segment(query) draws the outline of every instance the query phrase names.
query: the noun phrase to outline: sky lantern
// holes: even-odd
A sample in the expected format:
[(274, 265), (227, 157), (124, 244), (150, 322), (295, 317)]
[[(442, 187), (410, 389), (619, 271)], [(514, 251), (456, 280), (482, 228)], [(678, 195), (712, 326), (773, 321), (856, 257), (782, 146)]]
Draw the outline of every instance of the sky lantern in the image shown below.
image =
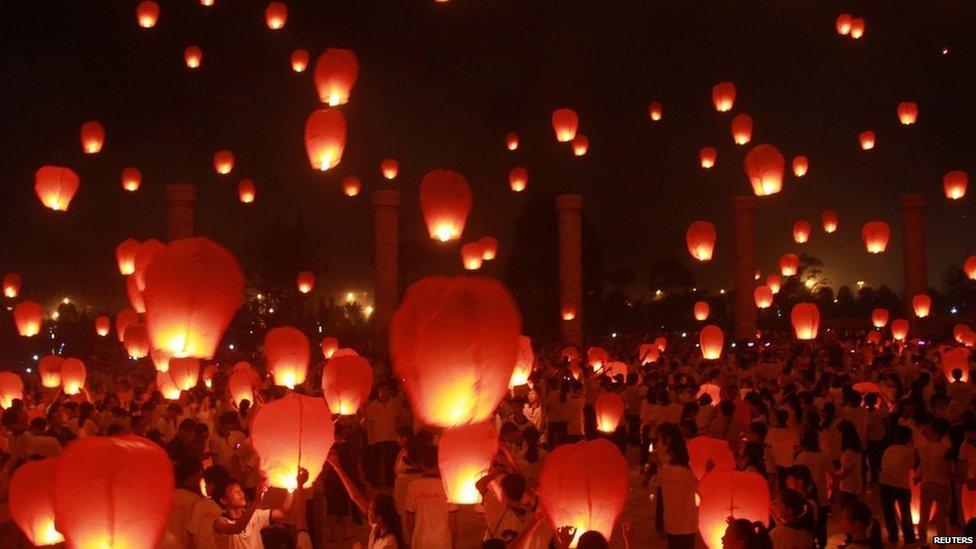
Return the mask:
[(686, 231), (686, 242), (690, 255), (700, 261), (707, 261), (711, 260), (716, 240), (717, 239), (715, 227), (711, 222), (699, 220), (692, 223)]
[(506, 393), (518, 355), (521, 322), (517, 307), (507, 288), (496, 280), (485, 277), (469, 276), (450, 278), (428, 276), (412, 285), (393, 318), (390, 335), (394, 371), (402, 378), (413, 409), (421, 421), (431, 425), (448, 427), (487, 420)]
[(372, 388), (374, 376), (370, 362), (363, 356), (342, 356), (334, 358), (327, 363), (323, 369), (321, 385), (324, 397), (331, 411), (338, 414), (347, 416), (356, 414), (357, 410), (365, 403)]
[(134, 192), (138, 190), (141, 184), (142, 178), (142, 174), (137, 168), (131, 167), (126, 167), (123, 171), (121, 177), (121, 182), (123, 189), (130, 192)]
[(875, 308), (872, 312), (871, 317), (871, 321), (873, 326), (878, 329), (882, 328), (887, 325), (889, 317), (889, 310), (882, 308)]
[(909, 332), (910, 325), (908, 321), (904, 319), (896, 319), (891, 322), (891, 330), (893, 339), (897, 341), (903, 341), (906, 339)]
[(294, 327), (277, 327), (268, 331), (264, 339), (264, 353), (269, 370), (273, 373), (275, 384), (293, 389), (305, 381), (310, 357), (309, 342), (304, 333)]
[(18, 375), (11, 372), (0, 372), (0, 408), (7, 409), (12, 405), (14, 400), (22, 400), (24, 388), (22, 379)]
[(704, 383), (699, 386), (699, 391), (695, 398), (697, 401), (706, 394), (710, 396), (712, 400), (712, 406), (717, 406), (720, 402), (722, 398), (721, 393), (721, 387), (713, 383)]
[(78, 395), (84, 387), (87, 374), (86, 368), (83, 362), (76, 358), (67, 358), (62, 362), (60, 373), (62, 390), (67, 395)]
[[(173, 355), (165, 349), (154, 348), (149, 351), (149, 356), (157, 372), (168, 372), (169, 368), (169, 363)], [(169, 390), (178, 393), (179, 391), (172, 382), (171, 378), (168, 375), (163, 377), (157, 376), (157, 385), (161, 393)], [(179, 399), (178, 394), (170, 399)]]
[(55, 211), (66, 211), (80, 185), (80, 180), (77, 174), (69, 168), (50, 165), (46, 165), (37, 170), (35, 174), (35, 192), (43, 205)]
[(843, 35), (847, 35), (850, 33), (851, 29), (852, 16), (847, 13), (841, 13), (837, 18), (835, 23), (838, 34)]
[(243, 400), (247, 400), (254, 405), (254, 390), (256, 386), (260, 385), (260, 376), (249, 367), (236, 370), (232, 372), (228, 379), (228, 390), (235, 405), (239, 407)]
[[(968, 257), (965, 261), (963, 265), (963, 269), (969, 279), (976, 280), (976, 254)], [(6, 283), (5, 286), (6, 289)]]
[(55, 388), (61, 386), (61, 369), (65, 359), (59, 355), (51, 354), (40, 359), (37, 369), (40, 377), (42, 386), (46, 388)]
[(420, 204), (429, 234), (431, 238), (443, 242), (460, 238), (472, 207), (472, 195), (468, 182), (458, 172), (442, 169), (435, 169), (426, 174), (420, 185)]
[(311, 292), (315, 284), (315, 274), (310, 271), (300, 271), (297, 276), (297, 287), (300, 293), (307, 294)]
[(339, 349), (339, 343), (337, 339), (333, 337), (324, 337), (321, 342), (320, 345), (325, 359), (331, 359), (336, 351)]
[(200, 361), (198, 358), (186, 357), (181, 358), (170, 358), (169, 363), (168, 374), (176, 388), (181, 391), (187, 391), (195, 387), (199, 381), (200, 369)]
[(57, 530), (63, 534), (69, 548), (110, 547), (119, 548), (155, 546), (161, 537), (173, 506), (174, 482), (173, 465), (164, 449), (148, 439), (133, 435), (109, 437), (88, 437), (76, 440), (65, 448), (59, 457), (52, 487)]
[(943, 352), (941, 356), (941, 364), (943, 373), (950, 382), (954, 380), (952, 373), (953, 369), (958, 369), (962, 371), (963, 375), (961, 379), (964, 383), (969, 381), (969, 372), (970, 368), (968, 362), (970, 351), (963, 347), (959, 347)]
[(215, 4), (215, 0), (200, 0), (200, 4), (205, 7), (211, 7)]
[(917, 318), (924, 318), (928, 316), (931, 310), (932, 298), (925, 294), (918, 294), (913, 297), (912, 302), (913, 310)]
[(614, 433), (622, 421), (625, 409), (625, 404), (619, 393), (613, 392), (605, 392), (596, 398), (594, 405), (596, 420), (596, 426), (599, 431), (605, 433)]
[(481, 246), (478, 242), (470, 242), (461, 246), (460, 253), (464, 269), (473, 271), (480, 269), (483, 261), (483, 250)]
[(214, 168), (217, 173), (221, 175), (226, 175), (232, 173), (235, 163), (235, 159), (233, 153), (228, 150), (221, 150), (214, 153), (213, 162)]
[(130, 308), (120, 310), (116, 317), (116, 331), (119, 342), (123, 342), (125, 329), (131, 324), (139, 321), (139, 314)]
[(265, 20), (269, 29), (274, 30), (279, 30), (283, 28), (287, 22), (288, 8), (286, 4), (282, 2), (270, 2), (265, 11)]
[(793, 172), (796, 177), (804, 177), (807, 173), (809, 169), (809, 159), (805, 156), (797, 156), (793, 159), (792, 166)]
[(874, 131), (865, 131), (859, 134), (859, 142), (862, 150), (870, 150), (874, 148), (876, 139)]
[(698, 301), (693, 305), (693, 310), (694, 318), (698, 321), (706, 321), (710, 314), (710, 307), (707, 301)]
[(444, 431), (440, 439), (438, 457), (440, 472), (448, 502), (459, 504), (477, 504), (481, 502), (481, 495), (475, 484), (489, 472), (494, 457), (498, 450), (498, 434), (491, 420), (448, 428)]
[(716, 360), (720, 358), (724, 347), (724, 333), (718, 326), (710, 324), (703, 327), (699, 335), (699, 344), (702, 354), (703, 359), (708, 360)]
[(587, 531), (594, 530), (600, 532), (607, 540), (611, 539), (615, 523), (622, 512), (628, 497), (628, 468), (626, 460), (614, 444), (604, 438), (558, 446), (547, 457), (543, 464), (539, 480), (539, 502), (549, 518), (553, 529), (571, 526), (576, 528), (576, 537), (569, 546), (575, 547), (578, 537)]
[(776, 147), (768, 144), (761, 144), (751, 149), (744, 159), (744, 170), (750, 181), (755, 196), (767, 196), (781, 191), (784, 173), (785, 159)]
[(16, 273), (7, 273), (3, 279), (3, 293), (5, 297), (12, 299), (16, 298), (19, 295), (22, 283), (21, 277)]
[(94, 324), (97, 335), (104, 337), (110, 333), (111, 329), (111, 319), (107, 316), (98, 316), (95, 320)]
[(584, 135), (579, 133), (571, 140), (571, 145), (574, 155), (578, 157), (583, 156), (588, 152), (589, 144), (588, 138)]
[(387, 158), (381, 161), (380, 167), (383, 177), (388, 180), (396, 179), (398, 173), (399, 165), (397, 160), (392, 158)]
[(576, 112), (567, 108), (564, 108), (553, 111), (551, 118), (551, 122), (558, 142), (569, 142), (573, 140), (577, 133), (579, 123), (579, 119)]
[(342, 181), (343, 194), (348, 197), (354, 197), (360, 194), (362, 186), (361, 180), (355, 175), (346, 175)]
[(968, 176), (966, 172), (957, 170), (947, 173), (943, 178), (943, 187), (946, 197), (952, 200), (957, 200), (962, 198), (966, 195), (968, 184)]
[(829, 234), (834, 232), (837, 230), (839, 221), (837, 213), (832, 210), (824, 210), (821, 215), (821, 219), (824, 232)]
[(797, 220), (793, 227), (793, 238), (796, 243), (801, 244), (808, 242), (812, 229), (811, 222), (804, 220)]
[(309, 52), (304, 49), (297, 49), (292, 52), (290, 59), (292, 70), (297, 73), (301, 73), (306, 70), (309, 62)]
[(717, 158), (717, 150), (713, 147), (705, 147), (699, 150), (700, 165), (703, 169), (711, 169), (715, 165)]
[(205, 237), (192, 237), (173, 241), (160, 251), (146, 270), (146, 287), (143, 293), (147, 309), (146, 322), (153, 347), (164, 349), (177, 357), (211, 358), (243, 298), (243, 276), (235, 256), (225, 248)]
[(648, 110), (648, 114), (651, 121), (660, 121), (663, 117), (663, 107), (661, 103), (656, 101), (652, 101), (649, 105)]
[(128, 298), (131, 306), (136, 312), (141, 314), (146, 312), (144, 299), (137, 286), (137, 279), (133, 274), (125, 278), (125, 284)]
[(54, 502), (52, 495), (52, 486), (58, 462), (58, 458), (49, 458), (37, 461), (28, 461), (18, 466), (9, 482), (9, 507), (11, 518), (34, 546), (48, 546), (62, 543), (65, 539), (55, 528)]
[(740, 113), (733, 118), (731, 124), (732, 134), (734, 143), (740, 145), (744, 145), (750, 142), (752, 138), (753, 128), (753, 120), (751, 116), (745, 113)]
[(305, 128), (305, 143), (307, 155), (312, 168), (322, 171), (326, 171), (339, 164), (344, 150), (346, 139), (346, 121), (344, 115), (338, 109), (318, 109), (313, 112), (307, 120)]
[(604, 349), (600, 347), (590, 347), (587, 351), (587, 364), (596, 372), (600, 372), (606, 363), (610, 361), (609, 353)]
[(657, 361), (660, 357), (661, 352), (659, 348), (652, 343), (641, 343), (638, 348), (638, 358), (641, 365), (645, 365), (649, 363)]
[(960, 323), (953, 326), (953, 337), (957, 343), (961, 344), (965, 344), (966, 336), (971, 330), (970, 326), (968, 324)]
[(216, 364), (213, 363), (206, 366), (201, 373), (201, 379), (203, 380), (204, 384), (207, 389), (211, 389), (213, 384), (213, 380), (214, 376), (218, 369)]
[(664, 336), (660, 336), (654, 339), (654, 343), (662, 353), (666, 350), (667, 346), (667, 338)]
[(174, 401), (179, 400), (181, 396), (181, 392), (172, 379), (168, 372), (168, 365), (166, 370), (157, 370), (156, 379), (156, 387), (160, 394), (167, 400)]
[(780, 256), (779, 263), (781, 274), (785, 277), (796, 275), (799, 269), (799, 257), (795, 254), (787, 253)]
[(533, 369), (534, 361), (534, 354), (531, 339), (524, 335), (519, 335), (519, 348), (516, 363), (508, 386), (511, 388), (527, 384)]
[(778, 294), (782, 284), (782, 281), (780, 275), (774, 274), (769, 274), (766, 279), (766, 286), (768, 286), (774, 295)]
[(818, 333), (820, 320), (820, 312), (816, 304), (807, 302), (801, 302), (794, 305), (791, 311), (791, 322), (797, 339), (802, 340), (812, 340), (816, 338)]
[(14, 321), (19, 335), (26, 337), (31, 337), (37, 335), (40, 331), (43, 318), (43, 312), (41, 306), (34, 301), (26, 300), (19, 303), (15, 306), (13, 311)]
[(904, 125), (910, 125), (915, 124), (918, 114), (918, 107), (917, 103), (911, 102), (901, 102), (897, 107), (897, 112), (900, 123)]
[(736, 88), (733, 82), (721, 82), (712, 87), (712, 98), (715, 109), (719, 112), (727, 112), (732, 109), (736, 96)]
[(480, 238), (477, 242), (481, 245), (483, 253), (482, 256), (483, 260), (488, 261), (494, 260), (496, 258), (498, 249), (498, 242), (496, 238), (487, 235)]
[[(724, 439), (718, 439), (703, 435), (688, 439), (686, 444), (689, 458), (689, 466), (696, 477), (700, 480), (708, 473), (708, 463), (711, 462), (714, 471), (726, 472), (735, 470), (735, 461), (728, 441)], [(717, 404), (721, 400), (710, 394), (713, 398), (713, 404)]]
[(260, 469), (272, 486), (292, 491), (297, 488), (297, 478), (300, 468), (306, 469), (310, 480), (316, 479), (320, 473), (334, 441), (334, 429), (330, 410), (324, 399), (290, 393), (285, 397), (263, 405), (258, 409), (251, 426), (251, 437), (254, 449), (260, 458)]
[(150, 349), (150, 343), (149, 332), (145, 324), (141, 322), (134, 322), (126, 326), (123, 337), (123, 344), (128, 354), (131, 358), (138, 359), (148, 356)]
[(866, 340), (867, 342), (872, 344), (876, 346), (881, 344), (882, 340), (882, 334), (877, 330), (872, 330), (867, 333)]
[(80, 131), (80, 135), (82, 147), (85, 154), (98, 154), (102, 149), (105, 138), (105, 130), (101, 123), (94, 121), (90, 121), (82, 124)]
[(201, 49), (197, 46), (192, 45), (185, 48), (184, 53), (184, 60), (187, 67), (191, 69), (196, 69), (200, 67), (202, 61), (203, 53)]
[(329, 48), (316, 60), (313, 78), (315, 86), (321, 102), (333, 107), (347, 103), (352, 90), (356, 83), (360, 69), (359, 63), (354, 53), (349, 49)]
[(256, 194), (256, 187), (253, 180), (245, 178), (240, 180), (238, 184), (238, 196), (241, 203), (245, 204), (249, 204), (254, 202)]
[(723, 545), (721, 540), (728, 525), (727, 519), (731, 516), (737, 519), (745, 519), (751, 522), (769, 523), (771, 501), (768, 482), (765, 477), (753, 471), (722, 471), (714, 470), (703, 476), (698, 486), (700, 501), (698, 508), (698, 520), (699, 532), (709, 549), (720, 549)]
[(865, 31), (866, 24), (864, 18), (855, 18), (851, 20), (850, 31), (850, 36), (854, 39), (858, 39), (862, 37)]
[(508, 176), (510, 187), (513, 192), (522, 192), (526, 188), (528, 181), (528, 171), (522, 167), (516, 167), (511, 169)]
[(890, 229), (887, 223), (880, 221), (871, 221), (864, 225), (861, 232), (862, 238), (869, 253), (876, 254), (884, 252), (886, 250), (890, 237)]
[(519, 139), (517, 133), (513, 132), (508, 132), (506, 135), (506, 146), (509, 151), (514, 151), (518, 149), (519, 143)]
[(144, 0), (137, 5), (136, 10), (136, 14), (138, 25), (143, 28), (152, 28), (156, 25), (159, 15), (159, 6), (157, 2), (150, 0)]
[(145, 289), (145, 274), (149, 265), (155, 258), (157, 254), (166, 247), (163, 243), (155, 239), (148, 239), (141, 243), (136, 253), (134, 262), (135, 268), (133, 275), (136, 281), (137, 287), (140, 292)]
[(770, 287), (765, 284), (754, 289), (754, 298), (757, 308), (764, 309), (771, 307), (773, 300), (773, 293)]

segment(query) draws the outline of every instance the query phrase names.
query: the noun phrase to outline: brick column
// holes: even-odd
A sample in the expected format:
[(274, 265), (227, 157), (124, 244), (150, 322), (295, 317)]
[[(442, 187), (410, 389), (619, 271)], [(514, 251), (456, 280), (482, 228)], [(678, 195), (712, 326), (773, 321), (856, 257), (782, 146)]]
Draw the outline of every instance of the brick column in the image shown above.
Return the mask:
[(399, 303), (398, 285), (399, 281), (398, 261), (400, 192), (396, 190), (377, 190), (372, 193), (372, 201), (374, 221), (373, 225), (375, 293), (373, 320), (377, 346), (383, 349), (387, 347), (389, 329), (392, 317)]
[(558, 217), (558, 260), (559, 264), (560, 328), (563, 344), (580, 347), (583, 342), (582, 320), (583, 316), (582, 297), (582, 219), (583, 196), (578, 194), (557, 195), (555, 201)]
[(754, 338), (757, 328), (757, 312), (753, 296), (755, 284), (755, 230), (754, 197), (746, 195), (731, 197), (732, 225), (734, 306), (734, 333), (736, 338)]
[(905, 300), (910, 311), (912, 307), (911, 301), (916, 294), (927, 293), (927, 266), (925, 248), (925, 215), (924, 210), (925, 202), (922, 194), (904, 194), (901, 198), (903, 233), (903, 263)]
[(167, 184), (164, 190), (167, 215), (167, 239), (171, 241), (194, 236), (196, 189), (195, 185), (184, 183)]

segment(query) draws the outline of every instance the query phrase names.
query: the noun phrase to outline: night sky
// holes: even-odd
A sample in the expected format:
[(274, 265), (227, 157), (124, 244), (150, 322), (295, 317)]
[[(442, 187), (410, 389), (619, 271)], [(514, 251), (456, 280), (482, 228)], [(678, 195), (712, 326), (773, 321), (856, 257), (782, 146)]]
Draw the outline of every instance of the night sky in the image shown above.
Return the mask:
[[(372, 0), (288, 0), (289, 18), (283, 31), (265, 27), (263, 1), (220, 0), (207, 9), (194, 0), (162, 0), (159, 24), (148, 30), (136, 26), (135, 1), (19, 0), (5, 3), (0, 21), (0, 270), (50, 269), (117, 277), (114, 248), (123, 238), (165, 237), (163, 186), (184, 181), (198, 185), (197, 230), (236, 251), (279, 218), (302, 216), (324, 241), (331, 267), (319, 282), (332, 291), (371, 289), (369, 191), (392, 185), (381, 179), (378, 163), (387, 156), (400, 160), (400, 176), (393, 185), (403, 190), (402, 238), (426, 241), (416, 195), (419, 181), (430, 168), (452, 168), (465, 175), (474, 189), (474, 208), (464, 237), (498, 236), (502, 255), (492, 271), (499, 275), (515, 220), (534, 194), (583, 191), (588, 214), (600, 232), (606, 264), (634, 267), (644, 281), (647, 264), (673, 254), (690, 264), (683, 233), (694, 219), (711, 219), (719, 229), (719, 243), (712, 263), (692, 265), (697, 277), (713, 289), (731, 286), (729, 195), (751, 193), (741, 162), (750, 146), (772, 142), (788, 157), (807, 155), (812, 167), (804, 179), (788, 177), (781, 194), (757, 200), (758, 266), (770, 273), (781, 252), (806, 252), (822, 258), (831, 286), (887, 283), (902, 291), (899, 194), (920, 191), (928, 200), (929, 283), (936, 286), (940, 273), (976, 248), (972, 194), (952, 204), (942, 194), (941, 177), (952, 169), (973, 170), (976, 141), (976, 7), (961, 1), (838, 2), (729, 0), (702, 2), (499, 0)], [(320, 105), (311, 80), (313, 61), (327, 47), (351, 48), (363, 69), (345, 112), (350, 129), (342, 164), (326, 174), (310, 170), (303, 145), (304, 120)], [(44, 164), (68, 165), (81, 175), (82, 185), (66, 214), (44, 209), (33, 192), (33, 173)], [(580, 159), (555, 140), (548, 119), (553, 109), (566, 106), (578, 111), (591, 151)], [(893, 237), (887, 253), (873, 257), (864, 251), (859, 228), (873, 218), (891, 222)], [(100, 120), (108, 133), (102, 154), (82, 155), (78, 129), (87, 120)], [(739, 93), (732, 113), (718, 114), (711, 105), (711, 86), (726, 79), (735, 82)], [(836, 34), (833, 20), (844, 11), (866, 18), (866, 34), (858, 41)], [(753, 142), (745, 147), (733, 145), (728, 123), (740, 111), (755, 118)], [(519, 164), (530, 170), (529, 190), (519, 196), (508, 189), (507, 172)], [(216, 175), (211, 156), (219, 149), (232, 149), (238, 162), (231, 176)], [(143, 187), (134, 195), (120, 189), (120, 173), (129, 164), (143, 171)], [(916, 101), (920, 112), (915, 126), (900, 126), (894, 109), (900, 101)], [(338, 182), (349, 172), (361, 176), (365, 191), (355, 200), (343, 197)], [(245, 176), (257, 182), (257, 201), (246, 208), (237, 201), (237, 181)], [(790, 227), (801, 217), (816, 227), (809, 245), (793, 245)], [(840, 213), (840, 231), (827, 237), (819, 228), (820, 212), (827, 207)], [(183, 49), (192, 43), (204, 49), (203, 67), (191, 72), (183, 63)], [(288, 59), (296, 47), (311, 51), (310, 70), (296, 75)], [(702, 146), (718, 148), (718, 165), (706, 173), (697, 162)], [(861, 152), (856, 136), (869, 128), (878, 134), (874, 151)], [(664, 121), (650, 123), (646, 107), (654, 99), (664, 104)], [(520, 134), (520, 149), (512, 154), (503, 144), (508, 130)], [(456, 245), (438, 253), (460, 271)], [(44, 296), (25, 279), (25, 297)]]

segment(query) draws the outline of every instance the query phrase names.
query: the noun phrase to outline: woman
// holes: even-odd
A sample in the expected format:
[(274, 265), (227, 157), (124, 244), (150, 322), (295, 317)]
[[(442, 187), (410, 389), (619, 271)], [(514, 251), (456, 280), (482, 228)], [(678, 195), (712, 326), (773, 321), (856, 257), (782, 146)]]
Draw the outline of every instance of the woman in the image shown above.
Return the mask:
[(669, 461), (660, 468), (651, 485), (652, 491), (658, 488), (663, 510), (663, 528), (665, 532), (669, 549), (694, 549), (698, 530), (696, 495), (698, 480), (690, 468), (687, 448), (683, 439), (679, 437), (673, 439), (669, 447)]
[(351, 500), (367, 518), (370, 525), (370, 532), (366, 549), (397, 549), (406, 548), (401, 519), (392, 496), (381, 492), (376, 494), (372, 500), (368, 502), (354, 482), (348, 476), (343, 469), (336, 454), (329, 454), (328, 461), (344, 486)]
[(527, 392), (527, 401), (523, 407), (523, 415), (539, 433), (543, 432), (545, 425), (545, 417), (538, 392), (534, 387)]

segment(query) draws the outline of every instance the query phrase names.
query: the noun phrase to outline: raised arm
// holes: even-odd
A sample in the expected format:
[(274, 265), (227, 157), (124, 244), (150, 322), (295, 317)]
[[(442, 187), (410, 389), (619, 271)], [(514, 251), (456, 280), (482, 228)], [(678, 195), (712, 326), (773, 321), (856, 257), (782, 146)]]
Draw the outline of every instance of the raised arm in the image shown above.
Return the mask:
[(330, 453), (327, 460), (339, 477), (349, 496), (363, 514), (367, 514), (369, 505), (367, 501), (359, 489), (355, 484), (348, 476), (341, 466), (337, 454)]

